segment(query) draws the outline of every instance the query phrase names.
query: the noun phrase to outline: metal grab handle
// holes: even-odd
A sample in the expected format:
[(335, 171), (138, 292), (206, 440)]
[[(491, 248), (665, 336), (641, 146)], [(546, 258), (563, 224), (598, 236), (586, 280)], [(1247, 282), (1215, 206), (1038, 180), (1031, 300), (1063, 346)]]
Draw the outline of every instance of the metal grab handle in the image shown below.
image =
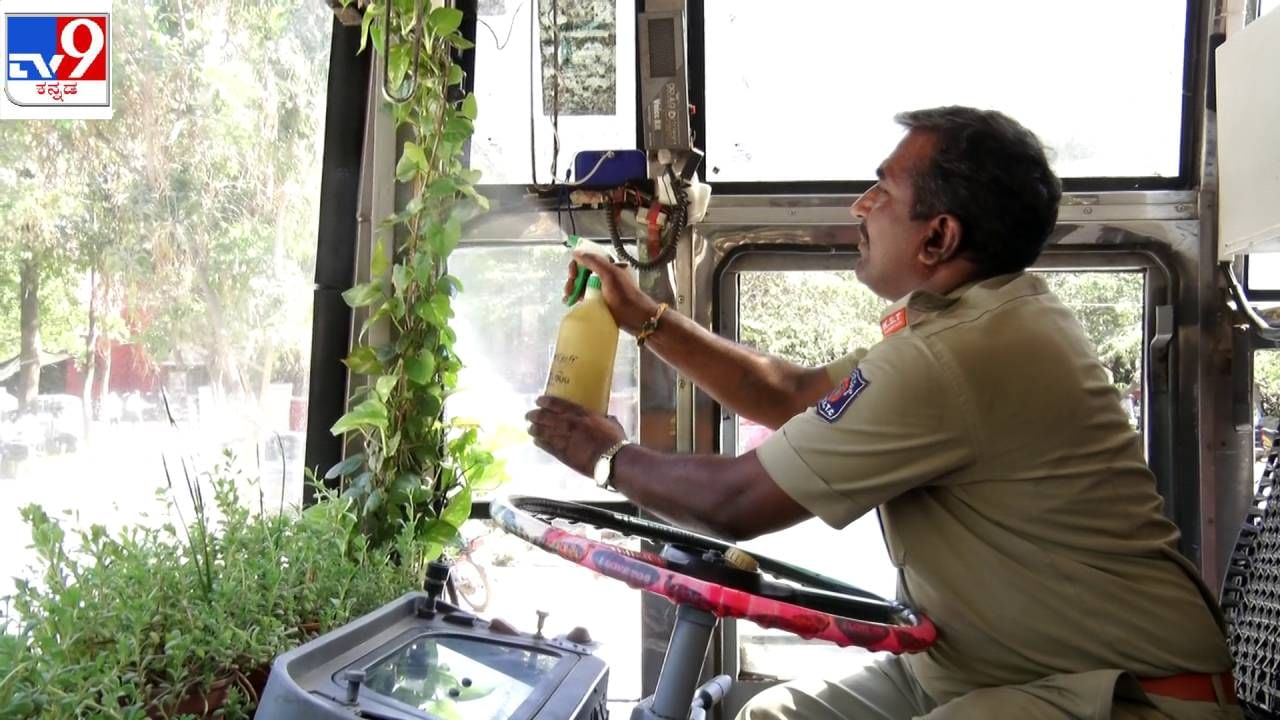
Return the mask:
[(1220, 267), (1227, 281), (1228, 289), (1239, 309), (1249, 321), (1258, 335), (1267, 340), (1280, 341), (1280, 328), (1271, 325), (1253, 309), (1245, 295), (1244, 291), (1233, 271), (1229, 263), (1221, 263)]
[(384, 97), (389, 101), (395, 103), (402, 103), (410, 101), (417, 92), (419, 77), (419, 59), (423, 44), (423, 28), (422, 5), (421, 0), (415, 0), (414, 15), (415, 39), (411, 58), (412, 68), (411, 84), (407, 93), (403, 97), (394, 95), (388, 86), (389, 78), (389, 52), (391, 45), (392, 26), (391, 21), (392, 16), (391, 9), (394, 0), (386, 0), (384, 20), (384, 26), (386, 34), (384, 38), (383, 67), (383, 80), (382, 89)]

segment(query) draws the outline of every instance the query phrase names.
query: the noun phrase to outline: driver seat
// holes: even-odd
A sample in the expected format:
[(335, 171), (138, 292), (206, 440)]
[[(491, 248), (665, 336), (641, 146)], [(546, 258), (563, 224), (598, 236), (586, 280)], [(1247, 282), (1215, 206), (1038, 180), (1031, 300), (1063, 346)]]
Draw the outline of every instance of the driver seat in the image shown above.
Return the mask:
[(1257, 720), (1280, 717), (1280, 482), (1277, 477), (1280, 467), (1280, 446), (1269, 453), (1254, 502), (1249, 510), (1232, 554), (1224, 583), (1221, 604), (1226, 620), (1228, 641), (1235, 664), (1234, 675), (1235, 688), (1246, 719)]

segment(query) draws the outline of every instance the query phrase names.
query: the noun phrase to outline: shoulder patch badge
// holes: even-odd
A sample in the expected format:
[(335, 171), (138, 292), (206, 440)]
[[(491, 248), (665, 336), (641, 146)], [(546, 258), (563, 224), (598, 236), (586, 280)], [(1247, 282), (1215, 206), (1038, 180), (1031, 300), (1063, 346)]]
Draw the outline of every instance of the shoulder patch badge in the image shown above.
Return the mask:
[(818, 416), (829, 423), (833, 423), (843, 414), (856, 398), (869, 384), (859, 367), (846, 379), (814, 407)]
[(883, 337), (888, 337), (898, 332), (907, 327), (908, 323), (908, 318), (907, 309), (904, 307), (896, 310), (892, 313), (882, 319), (880, 323)]

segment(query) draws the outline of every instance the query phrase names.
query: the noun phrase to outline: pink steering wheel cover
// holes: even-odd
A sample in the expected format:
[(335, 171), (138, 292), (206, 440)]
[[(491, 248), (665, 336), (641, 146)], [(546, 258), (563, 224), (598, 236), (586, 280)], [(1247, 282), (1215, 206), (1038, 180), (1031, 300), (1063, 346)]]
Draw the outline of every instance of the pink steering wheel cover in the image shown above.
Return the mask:
[(873, 651), (885, 651), (896, 654), (921, 652), (931, 646), (937, 638), (936, 628), (926, 616), (916, 612), (917, 625), (890, 625), (846, 618), (780, 601), (692, 577), (670, 569), (665, 560), (651, 553), (634, 551), (589, 539), (569, 531), (553, 527), (504, 500), (494, 500), (492, 507), (493, 519), (507, 531), (549, 552), (599, 573), (624, 582), (631, 587), (661, 595), (675, 603), (695, 606), (716, 616), (746, 619), (763, 627), (785, 630), (804, 638), (825, 640), (840, 646), (858, 646)]

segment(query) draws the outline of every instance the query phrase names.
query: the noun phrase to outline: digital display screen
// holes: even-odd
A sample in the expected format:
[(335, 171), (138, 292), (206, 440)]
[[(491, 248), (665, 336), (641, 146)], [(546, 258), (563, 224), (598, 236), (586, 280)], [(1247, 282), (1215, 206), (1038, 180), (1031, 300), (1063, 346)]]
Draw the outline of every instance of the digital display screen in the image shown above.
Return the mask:
[(651, 77), (673, 77), (676, 73), (676, 62), (675, 21), (671, 18), (657, 18), (648, 20), (649, 73)]
[(472, 720), (504, 720), (510, 717), (542, 681), (550, 675), (561, 660), (559, 656), (523, 648), (459, 637), (423, 634), (368, 668), (365, 688), (438, 717)]

